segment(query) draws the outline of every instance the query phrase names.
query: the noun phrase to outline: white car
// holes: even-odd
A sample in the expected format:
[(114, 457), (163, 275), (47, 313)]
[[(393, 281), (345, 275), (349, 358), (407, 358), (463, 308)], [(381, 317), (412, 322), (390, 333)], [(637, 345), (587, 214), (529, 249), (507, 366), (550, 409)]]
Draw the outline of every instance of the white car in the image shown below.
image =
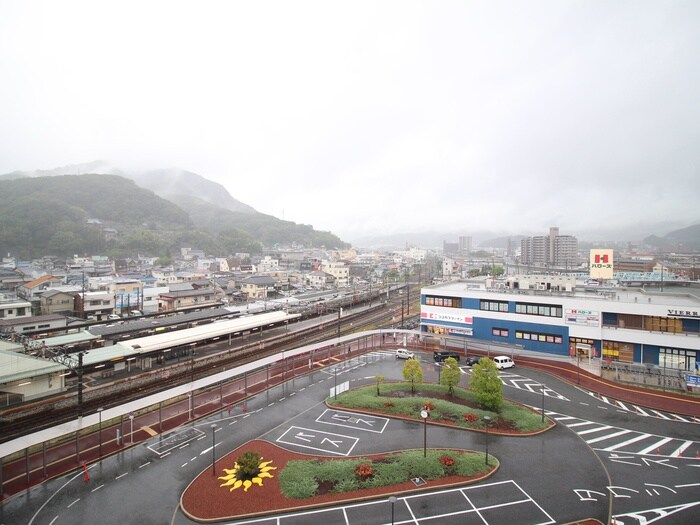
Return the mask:
[(121, 318), (119, 315), (115, 314), (109, 314), (107, 317), (108, 320), (120, 320)]
[(506, 356), (498, 356), (493, 358), (493, 360), (499, 370), (510, 368), (515, 366), (514, 362), (510, 357)]
[(395, 355), (396, 359), (415, 359), (415, 357), (414, 353), (405, 349), (401, 348), (396, 350)]

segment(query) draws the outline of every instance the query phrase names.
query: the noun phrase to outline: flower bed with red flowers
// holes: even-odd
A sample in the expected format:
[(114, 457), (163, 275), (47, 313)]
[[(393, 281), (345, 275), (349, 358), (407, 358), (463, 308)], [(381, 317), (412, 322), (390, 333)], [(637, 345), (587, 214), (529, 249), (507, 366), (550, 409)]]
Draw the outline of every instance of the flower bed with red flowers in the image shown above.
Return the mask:
[[(280, 490), (279, 473), (290, 460), (306, 460), (317, 456), (292, 452), (262, 440), (253, 440), (216, 461), (214, 475), (210, 466), (191, 482), (182, 495), (180, 501), (181, 508), (186, 515), (195, 521), (220, 521), (287, 512), (348, 502), (386, 497), (404, 492), (411, 492), (434, 489), (477, 482), (483, 480), (495, 471), (495, 466), (487, 475), (468, 477), (452, 475), (430, 481), (419, 488), (411, 481), (389, 486), (362, 489), (349, 492), (338, 493), (322, 492), (309, 498), (299, 499), (285, 497)], [(233, 469), (236, 459), (246, 451), (258, 452), (265, 462), (269, 461), (278, 469), (271, 477), (264, 479), (262, 486), (252, 485), (248, 491), (230, 490), (228, 486), (222, 486), (225, 473), (224, 469)], [(372, 466), (367, 464), (365, 469), (358, 468), (360, 476), (372, 476)], [(377, 454), (362, 456), (374, 461), (382, 460), (388, 454)], [(323, 458), (332, 461), (334, 458)]]

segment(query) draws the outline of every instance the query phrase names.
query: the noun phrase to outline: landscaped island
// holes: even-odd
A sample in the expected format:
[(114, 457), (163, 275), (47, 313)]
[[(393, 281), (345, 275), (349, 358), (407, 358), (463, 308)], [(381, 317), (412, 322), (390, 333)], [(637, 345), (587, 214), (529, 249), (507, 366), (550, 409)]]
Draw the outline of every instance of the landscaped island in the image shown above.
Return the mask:
[(451, 476), (458, 476), (466, 478), (485, 475), (498, 466), (498, 460), (490, 455), (490, 465), (485, 464), (485, 453), (459, 450), (439, 450), (429, 449), (425, 456), (422, 450), (402, 451), (381, 456), (340, 459), (331, 458), (289, 461), (280, 474), (280, 482), (282, 493), (288, 498), (307, 498), (327, 493), (345, 493), (367, 488), (376, 488), (396, 485), (415, 479), (430, 481)]
[(414, 394), (410, 383), (386, 383), (381, 385), (363, 387), (345, 392), (327, 400), (327, 404), (337, 407), (420, 420), (422, 409), (428, 408), (428, 422), (440, 423), (472, 430), (485, 430), (488, 423), (490, 431), (525, 435), (546, 430), (554, 425), (547, 417), (542, 421), (541, 413), (519, 404), (505, 400), (499, 411), (486, 410), (480, 407), (475, 394), (471, 391), (458, 387), (453, 387), (453, 394), (449, 395), (447, 386), (428, 383), (413, 384)]

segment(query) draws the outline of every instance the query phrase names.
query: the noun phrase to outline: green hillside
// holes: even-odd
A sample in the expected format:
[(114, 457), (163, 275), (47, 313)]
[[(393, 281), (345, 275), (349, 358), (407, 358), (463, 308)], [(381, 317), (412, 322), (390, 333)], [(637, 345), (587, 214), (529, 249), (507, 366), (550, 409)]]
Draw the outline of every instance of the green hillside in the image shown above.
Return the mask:
[(213, 256), (228, 256), (237, 252), (261, 253), (263, 245), (295, 243), (305, 246), (343, 247), (348, 246), (329, 232), (315, 232), (311, 226), (300, 225), (258, 213), (241, 213), (222, 209), (191, 195), (180, 200), (187, 210), (140, 187), (132, 180), (115, 175), (89, 174), (23, 178), (0, 181), (0, 193), (3, 197), (3, 204), (0, 208), (0, 253), (9, 253), (21, 259), (29, 259), (48, 255), (68, 257), (74, 254), (87, 255), (133, 256), (140, 255), (166, 257), (177, 252), (183, 246), (198, 248)]

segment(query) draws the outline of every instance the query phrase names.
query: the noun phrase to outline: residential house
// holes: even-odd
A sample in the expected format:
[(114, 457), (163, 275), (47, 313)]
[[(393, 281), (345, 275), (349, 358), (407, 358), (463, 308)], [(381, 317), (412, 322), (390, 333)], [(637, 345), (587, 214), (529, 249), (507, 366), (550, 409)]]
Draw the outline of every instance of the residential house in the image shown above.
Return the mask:
[(314, 271), (307, 274), (306, 275), (307, 282), (310, 287), (319, 289), (326, 288), (334, 286), (335, 282), (335, 278), (330, 274), (320, 271)]
[(80, 303), (79, 290), (74, 287), (58, 287), (45, 290), (40, 297), (40, 310), (42, 315), (50, 315), (54, 314), (73, 315), (77, 310), (76, 305), (76, 295), (78, 298), (77, 303)]
[(10, 319), (23, 318), (31, 316), (31, 303), (25, 301), (13, 300), (9, 300), (7, 301), (0, 301), (0, 319)]
[(267, 298), (269, 290), (274, 288), (275, 280), (269, 276), (251, 276), (239, 281), (242, 294), (246, 296), (249, 299), (263, 299)]
[(60, 285), (62, 280), (52, 275), (45, 275), (19, 286), (17, 289), (17, 295), (21, 298), (27, 301), (38, 304), (40, 296), (44, 291), (50, 287)]
[(159, 299), (159, 311), (173, 311), (191, 308), (213, 306), (221, 304), (225, 295), (223, 291), (207, 280), (197, 282), (171, 286), (168, 292), (160, 294)]
[(345, 263), (326, 261), (322, 261), (321, 267), (321, 271), (331, 275), (334, 277), (334, 282), (336, 287), (341, 288), (349, 286), (349, 267), (344, 264)]

